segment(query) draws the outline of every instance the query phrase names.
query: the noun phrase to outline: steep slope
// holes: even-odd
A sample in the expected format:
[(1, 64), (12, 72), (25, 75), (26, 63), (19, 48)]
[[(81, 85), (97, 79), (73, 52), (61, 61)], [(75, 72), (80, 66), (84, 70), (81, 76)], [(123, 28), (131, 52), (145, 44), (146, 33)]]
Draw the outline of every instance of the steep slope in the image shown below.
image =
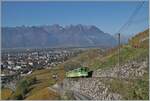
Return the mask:
[[(109, 68), (117, 65), (118, 63), (118, 47), (116, 47), (112, 49), (107, 50), (109, 51), (103, 52), (99, 49), (92, 49), (72, 59), (65, 62), (62, 66), (66, 67), (67, 68), (72, 67), (70, 66), (75, 67), (79, 67), (81, 65), (86, 66), (93, 69), (104, 68)], [(120, 63), (123, 64), (127, 62), (135, 60), (139, 60), (147, 57), (149, 53), (148, 50), (149, 47), (147, 46), (148, 42), (148, 39), (147, 42), (140, 45), (142, 46), (138, 48), (136, 48), (130, 44), (130, 40), (128, 44), (121, 46), (120, 51)], [(135, 37), (139, 39), (139, 40), (143, 39), (148, 36), (148, 30), (145, 31), (140, 33), (135, 36)], [(137, 37), (138, 36), (146, 36), (144, 37)], [(146, 46), (146, 47), (143, 46), (147, 45)]]
[(1, 100), (8, 100), (11, 95), (12, 95), (13, 91), (11, 89), (7, 88), (2, 88), (0, 93), (1, 95)]
[[(92, 99), (99, 100), (123, 100), (121, 99), (128, 100), (148, 100), (149, 98), (149, 90), (148, 92), (149, 86), (149, 78), (148, 80), (149, 70), (148, 66), (149, 60), (148, 62), (149, 50), (148, 52), (149, 47), (143, 47), (142, 45), (146, 45), (145, 44), (141, 44), (141, 46), (142, 47), (135, 47), (129, 44), (122, 46), (120, 52), (120, 57), (121, 61), (120, 62), (120, 66), (118, 66), (118, 48), (116, 48), (108, 54), (104, 55), (105, 56), (99, 54), (98, 50), (91, 50), (71, 60), (62, 65), (64, 68), (73, 67), (70, 69), (78, 67), (84, 63), (89, 68), (93, 70), (93, 74), (91, 78), (75, 78), (77, 79), (71, 78), (66, 78), (63, 83), (63, 87), (64, 91), (73, 90), (71, 91), (79, 92), (86, 95), (91, 97)], [(137, 34), (138, 38), (139, 40), (143, 39), (143, 34), (145, 34), (145, 30), (143, 33)], [(68, 63), (73, 62), (70, 64)]]
[(49, 90), (48, 88), (43, 88), (45, 89), (42, 89), (34, 93), (34, 95), (32, 95), (26, 98), (26, 100), (58, 100), (59, 99), (59, 95), (58, 94), (54, 92)]
[[(64, 79), (64, 70), (62, 69), (50, 69), (52, 70), (47, 69), (43, 69), (41, 70), (36, 70), (31, 74), (23, 78), (19, 81), (18, 82), (16, 88), (16, 89), (10, 96), (6, 96), (9, 98), (7, 99), (16, 100), (24, 100), (22, 99), (31, 100), (36, 100), (34, 99), (41, 100), (51, 100), (60, 99), (58, 94), (48, 89), (48, 87), (60, 82)], [(58, 76), (57, 80), (52, 77), (55, 74), (59, 75)]]
[(145, 30), (145, 31), (138, 34), (131, 38), (129, 42), (133, 47), (139, 47), (148, 48), (149, 46), (149, 29)]
[(111, 47), (115, 45), (116, 45), (116, 40), (109, 34), (105, 33), (96, 27), (94, 26), (87, 26), (79, 24), (80, 25), (72, 25), (64, 27), (58, 25), (44, 26), (37, 26), (27, 27), (23, 26), (19, 27), (6, 27), (2, 28), (2, 47), (5, 48), (12, 48), (25, 47), (23, 48), (29, 47), (33, 47), (31, 48), (38, 47), (84, 47), (88, 46), (107, 47)]

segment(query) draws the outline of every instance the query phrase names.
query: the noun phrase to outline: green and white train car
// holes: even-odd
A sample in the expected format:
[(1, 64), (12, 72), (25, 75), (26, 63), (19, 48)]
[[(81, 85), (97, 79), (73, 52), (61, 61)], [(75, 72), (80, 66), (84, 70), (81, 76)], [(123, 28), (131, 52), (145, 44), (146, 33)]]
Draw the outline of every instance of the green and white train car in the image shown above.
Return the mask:
[(89, 72), (88, 68), (86, 67), (81, 67), (70, 71), (66, 73), (66, 77), (72, 78), (73, 77), (87, 77)]

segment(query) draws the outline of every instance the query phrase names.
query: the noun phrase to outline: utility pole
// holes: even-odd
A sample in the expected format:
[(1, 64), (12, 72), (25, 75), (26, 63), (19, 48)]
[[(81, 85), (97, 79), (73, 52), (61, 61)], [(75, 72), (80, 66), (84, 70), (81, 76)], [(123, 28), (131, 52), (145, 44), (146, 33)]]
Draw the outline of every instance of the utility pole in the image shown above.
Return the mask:
[(118, 33), (118, 66), (120, 66), (120, 33)]

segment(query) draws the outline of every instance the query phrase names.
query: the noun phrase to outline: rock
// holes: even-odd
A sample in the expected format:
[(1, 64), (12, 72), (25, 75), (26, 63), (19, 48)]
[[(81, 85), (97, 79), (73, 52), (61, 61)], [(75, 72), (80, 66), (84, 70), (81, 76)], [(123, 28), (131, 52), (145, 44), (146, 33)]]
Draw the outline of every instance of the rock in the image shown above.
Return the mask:
[[(92, 98), (94, 99), (92, 100), (98, 100), (113, 99), (117, 99), (117, 97), (119, 97), (118, 99), (120, 99), (120, 96), (118, 96), (113, 95), (114, 94), (110, 92), (108, 88), (110, 87), (108, 86), (106, 86), (100, 78), (79, 78), (78, 80), (70, 79), (65, 79), (64, 82), (63, 81), (65, 87), (63, 88), (67, 90), (71, 89), (69, 90), (75, 90), (73, 91), (79, 92), (83, 94), (91, 97)], [(111, 97), (108, 96), (110, 96), (111, 94)]]
[(146, 71), (146, 69), (148, 66), (148, 60), (146, 60), (144, 61), (139, 62), (135, 61), (126, 63), (120, 66), (121, 67), (116, 66), (113, 68), (104, 69), (100, 69), (96, 71), (94, 71), (92, 77), (105, 77), (120, 78), (131, 78), (129, 77), (136, 78), (141, 76), (145, 73), (149, 71)]

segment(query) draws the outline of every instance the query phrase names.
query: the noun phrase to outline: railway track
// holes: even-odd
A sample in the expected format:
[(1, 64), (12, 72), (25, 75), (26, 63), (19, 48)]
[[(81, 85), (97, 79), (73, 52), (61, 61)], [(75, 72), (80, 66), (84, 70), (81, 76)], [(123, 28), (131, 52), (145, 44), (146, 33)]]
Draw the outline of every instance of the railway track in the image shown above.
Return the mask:
[(100, 79), (98, 80), (103, 79), (109, 79), (120, 80), (129, 81), (138, 80), (149, 81), (141, 78), (126, 78), (112, 77), (86, 77), (88, 78), (84, 77), (79, 77), (81, 78), (67, 78), (65, 79), (77, 81), (79, 80), (90, 79), (92, 80), (93, 78), (93, 80)]
[[(72, 94), (74, 99), (77, 100), (92, 100), (92, 97), (89, 96), (81, 93), (77, 91), (75, 91), (69, 90), (71, 91), (67, 91), (70, 92)], [(59, 93), (62, 93), (62, 91), (64, 89), (60, 88), (56, 89), (58, 88), (54, 88), (48, 87), (49, 90)]]
[(73, 91), (73, 95), (76, 100), (92, 100), (92, 98), (91, 97), (84, 94), (79, 93), (81, 92)]

